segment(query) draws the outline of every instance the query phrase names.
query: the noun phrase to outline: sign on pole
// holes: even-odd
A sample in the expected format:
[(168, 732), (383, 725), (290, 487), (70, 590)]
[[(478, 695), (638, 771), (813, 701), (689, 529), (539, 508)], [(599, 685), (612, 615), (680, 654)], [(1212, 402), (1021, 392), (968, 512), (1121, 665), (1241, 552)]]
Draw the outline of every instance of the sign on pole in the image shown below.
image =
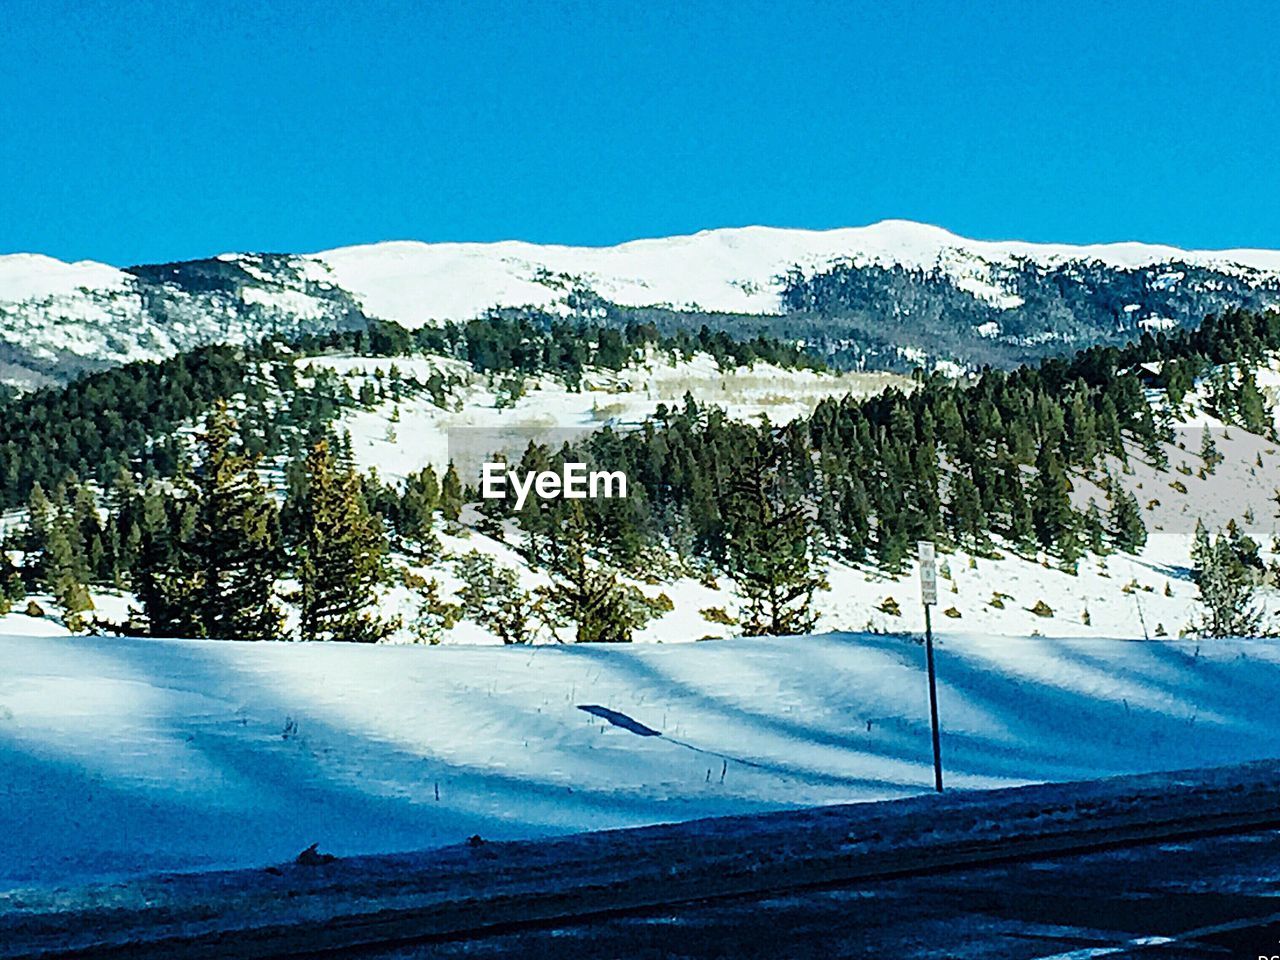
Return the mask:
[(925, 606), (937, 604), (937, 589), (935, 551), (935, 544), (930, 541), (918, 541), (918, 553), (922, 602)]
[(930, 611), (930, 606), (937, 603), (935, 544), (930, 541), (918, 541), (918, 556), (920, 568), (921, 592), (924, 608), (926, 635), (926, 658), (929, 692), (932, 741), (935, 781), (935, 789), (940, 793), (943, 789), (943, 780), (935, 669)]

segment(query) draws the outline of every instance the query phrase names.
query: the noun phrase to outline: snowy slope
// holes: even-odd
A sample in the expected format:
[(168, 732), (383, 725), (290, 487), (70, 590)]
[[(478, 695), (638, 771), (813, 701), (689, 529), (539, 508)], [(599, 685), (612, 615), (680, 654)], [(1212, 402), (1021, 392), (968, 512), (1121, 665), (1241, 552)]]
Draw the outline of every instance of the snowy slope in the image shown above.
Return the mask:
[[(525, 837), (784, 807), (899, 796), (929, 790), (931, 776), (922, 649), (912, 640), (862, 634), (694, 644), (542, 648), (390, 647), (105, 639), (3, 638), (0, 649), (0, 888), (147, 872), (280, 862), (314, 842), (338, 854), (406, 850), (455, 843), (474, 833), (491, 838)], [(1280, 745), (1280, 649), (1270, 642), (1145, 643), (947, 634), (939, 642), (940, 701), (949, 784), (968, 788), (1202, 766), (1277, 755)], [(605, 706), (663, 734), (643, 737), (578, 709)]]

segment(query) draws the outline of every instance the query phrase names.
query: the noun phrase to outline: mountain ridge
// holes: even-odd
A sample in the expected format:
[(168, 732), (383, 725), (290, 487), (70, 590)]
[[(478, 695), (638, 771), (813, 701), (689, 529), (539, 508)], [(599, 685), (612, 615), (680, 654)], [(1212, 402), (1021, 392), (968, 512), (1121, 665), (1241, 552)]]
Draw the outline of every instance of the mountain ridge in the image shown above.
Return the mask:
[(847, 351), (846, 365), (866, 364), (869, 343), (899, 351), (902, 358), (956, 361), (964, 366), (1027, 361), (1059, 347), (1072, 348), (1187, 324), (1228, 305), (1280, 309), (1280, 250), (1197, 251), (1128, 241), (1088, 245), (972, 240), (938, 227), (905, 220), (885, 220), (868, 226), (815, 230), (757, 226), (723, 228), (599, 247), (536, 244), (524, 241), (430, 243), (403, 240), (339, 247), (312, 253), (225, 253), (196, 260), (118, 268), (91, 261), (69, 263), (39, 254), (0, 255), (0, 379), (28, 386), (65, 379), (102, 366), (166, 355), (210, 342), (243, 342), (278, 333), (298, 335), (388, 320), (408, 327), (466, 321), (499, 310), (618, 323), (652, 319), (636, 311), (667, 310), (669, 323), (751, 328), (772, 321), (772, 332), (815, 341), (827, 355)]
[[(818, 237), (859, 235), (878, 230), (907, 229), (934, 235), (950, 245), (997, 248), (1029, 254), (1039, 251), (1071, 259), (1097, 259), (1115, 266), (1133, 266), (1179, 257), (1234, 263), (1260, 270), (1280, 270), (1280, 248), (1248, 247), (1214, 248), (1181, 247), (1174, 244), (1139, 240), (1122, 240), (1079, 243), (1017, 239), (987, 239), (968, 237), (941, 226), (903, 218), (887, 218), (864, 225), (826, 228), (790, 227), (759, 223), (707, 228), (689, 233), (638, 237), (610, 244), (579, 244), (545, 243), (512, 237), (489, 241), (448, 240), (426, 241), (404, 236), (288, 254), (304, 258), (321, 259), (331, 254), (367, 248), (412, 247), (490, 249), (506, 247), (559, 251), (613, 251), (666, 242), (692, 241), (710, 237), (750, 234), (795, 235)], [(90, 258), (67, 260), (37, 251), (0, 252), (0, 266), (11, 259), (35, 259), (67, 267), (99, 267), (125, 274), (135, 267), (150, 266), (161, 261), (116, 265)], [(207, 256), (163, 262), (178, 263), (209, 259), (234, 259), (246, 256), (281, 255), (287, 251), (257, 250), (230, 250)], [(1108, 260), (1106, 252), (1130, 251), (1136, 256)], [(0, 295), (8, 292), (0, 286)], [(0, 285), (5, 281), (0, 271)]]

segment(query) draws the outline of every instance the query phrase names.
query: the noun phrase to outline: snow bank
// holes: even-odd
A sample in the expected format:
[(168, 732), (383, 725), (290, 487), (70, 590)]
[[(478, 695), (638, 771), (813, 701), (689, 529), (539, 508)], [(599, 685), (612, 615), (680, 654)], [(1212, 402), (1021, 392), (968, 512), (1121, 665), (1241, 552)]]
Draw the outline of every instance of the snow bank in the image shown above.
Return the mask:
[[(629, 647), (481, 648), (274, 644), (48, 637), (0, 639), (0, 851), (0, 887), (53, 885), (151, 872), (254, 866), (287, 860), (312, 843), (341, 856), (453, 845), (471, 834), (504, 839), (910, 795), (932, 786), (922, 649), (906, 637), (836, 635)], [(1239, 762), (1280, 752), (1280, 649), (1268, 642), (1162, 643), (947, 635), (939, 643), (940, 701), (948, 785), (987, 787)], [(641, 736), (582, 707), (605, 707), (663, 735)]]

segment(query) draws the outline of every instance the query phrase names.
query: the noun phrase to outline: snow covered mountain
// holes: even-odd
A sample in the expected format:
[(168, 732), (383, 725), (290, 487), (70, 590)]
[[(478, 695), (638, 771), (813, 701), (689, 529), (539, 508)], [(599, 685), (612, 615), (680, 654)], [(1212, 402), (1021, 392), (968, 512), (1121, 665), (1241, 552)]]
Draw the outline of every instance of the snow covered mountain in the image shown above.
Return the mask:
[(209, 259), (120, 269), (93, 262), (67, 263), (34, 254), (0, 255), (0, 382), (31, 385), (122, 362), (168, 355), (197, 345), (358, 326), (375, 317), (409, 326), (471, 319), (495, 308), (523, 308), (604, 321), (631, 318), (637, 309), (659, 308), (668, 322), (728, 328), (749, 324), (749, 317), (786, 318), (786, 332), (817, 342), (829, 355), (870, 343), (970, 363), (1012, 361), (1153, 329), (1189, 324), (1226, 305), (1280, 308), (1280, 250), (1193, 251), (1136, 243), (1077, 246), (968, 240), (936, 227), (903, 221), (885, 221), (871, 226), (823, 231), (744, 227), (595, 248), (540, 245), (522, 242), (454, 243), (387, 242), (308, 254), (227, 254)]
[(355, 294), (371, 314), (412, 327), (439, 319), (467, 319), (496, 304), (550, 307), (563, 302), (566, 288), (577, 282), (614, 303), (627, 306), (667, 306), (683, 310), (767, 315), (785, 311), (786, 274), (795, 270), (807, 277), (839, 265), (898, 267), (923, 271), (937, 270), (978, 298), (1004, 303), (1009, 296), (992, 273), (1028, 260), (1045, 269), (1070, 263), (1095, 263), (1115, 271), (1129, 271), (1164, 264), (1185, 263), (1261, 282), (1280, 277), (1280, 251), (1189, 252), (1166, 246), (1132, 243), (1079, 246), (969, 240), (934, 226), (892, 219), (864, 227), (822, 231), (753, 227), (701, 231), (691, 236), (640, 240), (604, 248), (545, 246), (519, 242), (484, 244), (387, 243), (343, 248), (315, 255), (331, 269), (339, 285)]

